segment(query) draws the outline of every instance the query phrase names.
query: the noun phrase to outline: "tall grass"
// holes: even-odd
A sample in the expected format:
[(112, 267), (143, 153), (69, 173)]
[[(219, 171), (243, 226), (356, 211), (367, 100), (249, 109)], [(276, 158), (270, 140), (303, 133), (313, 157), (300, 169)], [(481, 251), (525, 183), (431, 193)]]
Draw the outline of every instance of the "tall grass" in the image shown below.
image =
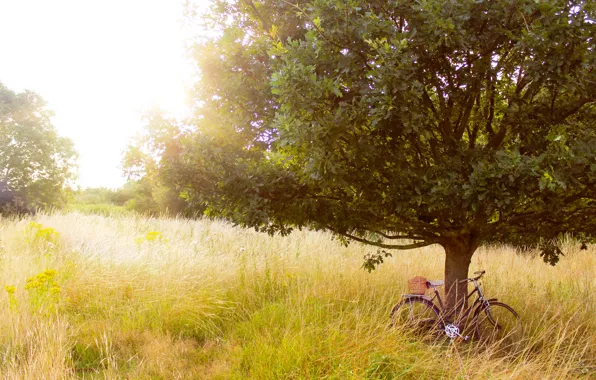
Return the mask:
[(371, 275), (360, 268), (363, 255), (374, 250), (360, 245), (342, 246), (328, 234), (300, 230), (283, 239), (232, 227), (224, 222), (151, 219), (135, 216), (107, 217), (75, 213), (36, 216), (35, 221), (45, 228), (53, 228), (58, 235), (38, 234), (28, 220), (0, 220), (0, 271), (3, 284), (0, 296), (0, 377), (8, 379), (122, 378), (203, 379), (294, 379), (323, 378), (341, 379), (440, 378), (588, 378), (596, 374), (596, 253), (593, 247), (583, 252), (571, 241), (565, 243), (566, 255), (556, 267), (550, 267), (533, 254), (520, 255), (511, 249), (500, 247), (482, 248), (474, 257), (471, 268), (487, 270), (485, 292), (513, 306), (522, 316), (525, 337), (513, 348), (440, 339), (430, 342), (396, 328), (388, 329), (388, 312), (405, 291), (407, 279), (416, 275), (442, 279), (444, 255), (439, 246), (397, 253)]

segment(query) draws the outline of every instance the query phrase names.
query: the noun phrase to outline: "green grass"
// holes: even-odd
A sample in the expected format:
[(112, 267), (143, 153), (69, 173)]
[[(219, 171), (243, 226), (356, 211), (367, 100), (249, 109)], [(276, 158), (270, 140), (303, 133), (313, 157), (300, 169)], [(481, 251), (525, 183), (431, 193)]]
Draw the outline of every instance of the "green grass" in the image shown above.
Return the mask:
[[(486, 269), (485, 291), (518, 309), (526, 328), (524, 339), (515, 347), (504, 350), (495, 345), (480, 347), (478, 343), (451, 342), (445, 339), (429, 343), (398, 328), (388, 329), (388, 312), (405, 291), (408, 278), (418, 275), (442, 279), (443, 254), (439, 246), (396, 254), (371, 275), (360, 268), (363, 255), (375, 250), (360, 245), (342, 246), (328, 234), (305, 231), (274, 238), (220, 222), (155, 219), (123, 215), (110, 217), (76, 214), (37, 215), (35, 221), (59, 233), (58, 242), (31, 237), (30, 220), (0, 220), (0, 273), (4, 286), (15, 286), (14, 294), (4, 291), (0, 298), (0, 374), (7, 379), (31, 378), (232, 379), (266, 379), (519, 378), (588, 378), (596, 372), (596, 253), (593, 247), (584, 252), (571, 242), (565, 244), (567, 254), (556, 267), (550, 267), (534, 255), (520, 255), (504, 247), (483, 248), (473, 257), (472, 270)], [(50, 269), (57, 273), (34, 289), (25, 289), (28, 278), (34, 278)], [(164, 239), (147, 240), (148, 232), (160, 232)]]

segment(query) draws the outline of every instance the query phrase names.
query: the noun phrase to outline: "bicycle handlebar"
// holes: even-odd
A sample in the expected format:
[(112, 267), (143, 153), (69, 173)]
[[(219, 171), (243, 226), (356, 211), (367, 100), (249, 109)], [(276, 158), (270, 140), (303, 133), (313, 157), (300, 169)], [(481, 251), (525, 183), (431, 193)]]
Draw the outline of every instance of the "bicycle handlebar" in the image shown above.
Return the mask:
[(479, 279), (484, 275), (486, 271), (484, 270), (480, 270), (482, 271), (477, 271), (473, 273), (479, 276), (477, 276), (472, 278), (468, 278), (461, 280), (458, 281), (460, 284), (463, 283), (471, 282)]

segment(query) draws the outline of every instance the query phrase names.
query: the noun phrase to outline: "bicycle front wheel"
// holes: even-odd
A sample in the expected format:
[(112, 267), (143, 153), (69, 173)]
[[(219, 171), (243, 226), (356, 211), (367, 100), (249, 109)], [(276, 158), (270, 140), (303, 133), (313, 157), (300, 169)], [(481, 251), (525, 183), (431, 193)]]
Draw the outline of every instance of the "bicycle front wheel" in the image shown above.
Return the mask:
[(408, 298), (395, 305), (390, 313), (391, 323), (392, 326), (401, 327), (415, 332), (430, 333), (438, 333), (441, 329), (440, 313), (437, 307), (431, 302), (424, 298)]
[(522, 327), (519, 316), (515, 310), (509, 306), (503, 303), (495, 301), (488, 301), (488, 303), (480, 308), (476, 314), (474, 322), (475, 330), (477, 337), (483, 339), (487, 339), (495, 341), (506, 341), (509, 343), (513, 343), (519, 340), (522, 336)]

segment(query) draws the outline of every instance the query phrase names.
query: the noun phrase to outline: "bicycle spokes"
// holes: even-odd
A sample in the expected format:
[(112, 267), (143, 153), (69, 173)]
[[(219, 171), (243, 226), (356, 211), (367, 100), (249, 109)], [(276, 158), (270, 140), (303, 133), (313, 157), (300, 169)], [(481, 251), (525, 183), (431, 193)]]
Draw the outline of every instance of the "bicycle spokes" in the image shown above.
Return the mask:
[(423, 332), (430, 332), (438, 330), (440, 324), (438, 311), (434, 309), (431, 303), (427, 301), (418, 299), (409, 299), (404, 301), (403, 301), (394, 307), (391, 314), (391, 322), (393, 326), (399, 326), (409, 330)]
[(482, 309), (478, 315), (475, 323), (477, 335), (483, 339), (516, 341), (521, 337), (521, 324), (517, 315), (509, 306), (498, 302), (494, 302)]

